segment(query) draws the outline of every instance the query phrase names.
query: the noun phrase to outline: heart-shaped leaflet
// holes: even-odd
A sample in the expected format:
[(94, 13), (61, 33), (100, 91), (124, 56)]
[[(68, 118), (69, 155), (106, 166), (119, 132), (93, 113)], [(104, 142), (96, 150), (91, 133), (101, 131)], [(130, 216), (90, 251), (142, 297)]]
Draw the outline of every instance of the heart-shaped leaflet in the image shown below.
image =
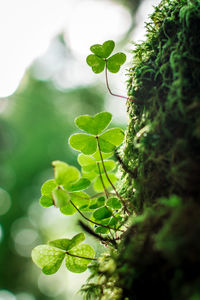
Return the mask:
[(90, 47), (90, 50), (97, 56), (101, 58), (105, 58), (109, 57), (112, 52), (114, 49), (115, 45), (114, 41), (110, 40), (107, 41), (102, 44), (103, 45), (97, 44), (96, 44)]
[(76, 118), (75, 122), (78, 127), (82, 130), (90, 134), (95, 135), (95, 136), (99, 134), (108, 126), (111, 121), (112, 117), (112, 114), (108, 112), (100, 112), (93, 117), (88, 115), (84, 115), (77, 118)]
[(125, 63), (126, 59), (126, 55), (123, 53), (120, 52), (115, 54), (109, 58), (108, 59), (106, 65), (107, 63), (107, 68), (109, 71), (113, 73), (117, 73), (119, 70), (122, 64), (123, 65)]

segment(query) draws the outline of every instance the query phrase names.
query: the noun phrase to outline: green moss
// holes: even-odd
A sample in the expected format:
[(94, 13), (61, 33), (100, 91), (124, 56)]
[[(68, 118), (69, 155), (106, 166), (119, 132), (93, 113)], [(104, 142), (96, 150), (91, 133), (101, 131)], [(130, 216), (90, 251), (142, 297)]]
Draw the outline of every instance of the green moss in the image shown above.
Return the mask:
[[(121, 299), (138, 300), (152, 299), (156, 300), (199, 299), (200, 295), (200, 244), (199, 240), (200, 230), (200, 207), (199, 203), (200, 195), (199, 185), (200, 181), (200, 107), (199, 103), (200, 93), (200, 0), (163, 0), (160, 5), (156, 7), (150, 21), (146, 26), (147, 30), (147, 40), (136, 46), (133, 54), (134, 58), (133, 66), (129, 71), (128, 94), (138, 100), (144, 101), (145, 105), (136, 105), (131, 102), (128, 103), (128, 111), (130, 120), (126, 135), (126, 141), (122, 154), (123, 162), (127, 170), (123, 170), (121, 194), (133, 205), (136, 215), (119, 248), (119, 254), (116, 259), (116, 266), (115, 275), (117, 279), (115, 284), (122, 290)], [(107, 276), (108, 283), (111, 277)]]
[(122, 175), (120, 187), (122, 196), (128, 200), (133, 211), (133, 215), (129, 222), (130, 226), (119, 245), (118, 253), (112, 253), (104, 260), (97, 264), (94, 274), (100, 287), (98, 299), (144, 300), (148, 299), (161, 300), (195, 300), (200, 299), (200, 244), (199, 240), (200, 232), (200, 174), (199, 170), (200, 162), (200, 51), (199, 43), (200, 39), (200, 0), (162, 0), (151, 17), (150, 22), (146, 24), (147, 32), (147, 40), (137, 45), (133, 53), (134, 58), (133, 66), (130, 70), (128, 86), (129, 95), (144, 102), (144, 105), (135, 105), (132, 101), (128, 103), (129, 122), (124, 147), (120, 153), (122, 160), (121, 167)]
[(147, 25), (147, 40), (141, 44), (137, 45), (134, 51), (134, 63), (129, 75), (129, 95), (145, 102), (145, 105), (133, 105), (130, 101), (128, 109), (130, 120), (126, 138), (126, 145), (123, 156), (124, 162), (130, 170), (135, 172), (135, 179), (124, 171), (124, 183), (123, 190), (124, 196), (131, 200), (137, 213), (142, 213), (144, 206), (151, 206), (160, 197), (167, 197), (173, 194), (179, 195), (188, 202), (188, 198), (197, 199), (199, 195), (198, 183), (200, 179), (198, 168), (200, 161), (200, 114), (199, 107), (200, 85), (200, 50), (199, 46), (200, 34), (200, 1), (196, 0), (190, 1), (184, 0), (180, 1), (172, 0), (170, 1), (162, 1), (151, 17), (151, 21)]

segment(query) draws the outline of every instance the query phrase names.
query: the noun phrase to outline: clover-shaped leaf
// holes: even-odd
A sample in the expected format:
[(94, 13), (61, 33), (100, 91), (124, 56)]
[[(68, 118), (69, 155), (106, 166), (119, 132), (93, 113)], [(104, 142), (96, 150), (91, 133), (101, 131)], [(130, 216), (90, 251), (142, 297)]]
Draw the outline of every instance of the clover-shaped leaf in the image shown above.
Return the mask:
[(105, 205), (105, 199), (102, 195), (102, 197), (99, 197), (96, 201), (91, 204), (90, 204), (89, 208), (92, 209), (96, 209), (101, 207)]
[(33, 249), (31, 255), (34, 263), (41, 268), (43, 273), (50, 275), (56, 273), (60, 267), (65, 256), (66, 258), (66, 266), (71, 272), (80, 273), (86, 270), (88, 265), (95, 255), (94, 249), (90, 246), (85, 244), (79, 245), (79, 244), (86, 239), (84, 233), (76, 234), (72, 239), (60, 239), (49, 242), (49, 245), (39, 245)]
[(103, 43), (103, 45), (97, 44), (96, 44), (90, 47), (90, 50), (95, 54), (91, 54), (87, 57), (86, 61), (88, 65), (92, 68), (93, 72), (97, 74), (102, 72), (104, 70), (105, 66), (109, 71), (113, 73), (117, 73), (120, 69), (121, 65), (125, 64), (126, 59), (126, 55), (125, 54), (120, 52), (115, 54), (110, 57), (109, 57), (114, 49), (115, 45), (114, 41), (110, 40)]
[(67, 238), (62, 239), (58, 239), (53, 241), (50, 241), (48, 244), (57, 248), (67, 251), (78, 245), (85, 240), (85, 236), (84, 233), (80, 233), (76, 235), (71, 239), (65, 239)]
[(57, 185), (58, 184), (54, 181), (56, 180), (49, 180), (45, 182), (42, 186), (41, 191), (42, 197), (40, 198), (40, 202), (41, 206), (45, 207), (49, 207), (53, 205), (52, 192)]
[(109, 208), (105, 207), (101, 207), (94, 211), (93, 216), (95, 220), (99, 220), (106, 219), (112, 216), (112, 212)]
[(101, 133), (109, 124), (112, 118), (112, 114), (108, 112), (100, 112), (93, 117), (88, 115), (85, 115), (77, 117), (75, 121), (76, 125), (82, 130), (88, 133), (93, 135), (97, 135)]
[(31, 254), (33, 262), (39, 267), (41, 268), (43, 273), (47, 275), (50, 275), (56, 273), (60, 267), (65, 256), (65, 252), (59, 249), (55, 248), (51, 246), (45, 245), (39, 245), (32, 250), (32, 254)]
[[(104, 188), (102, 184), (101, 178), (99, 175), (95, 180), (93, 186), (94, 190), (97, 192), (103, 192), (104, 190)], [(102, 179), (104, 183), (105, 188), (107, 188), (111, 187), (110, 183), (107, 178), (105, 174), (102, 174)], [(117, 177), (112, 173), (108, 173), (108, 176), (110, 180), (114, 185), (117, 180)]]
[(56, 187), (52, 192), (52, 198), (53, 196), (54, 204), (59, 208), (64, 207), (69, 203), (70, 197), (68, 192), (63, 190), (60, 186)]
[[(95, 158), (96, 161), (101, 161), (101, 157), (98, 149), (92, 156), (94, 158)], [(101, 153), (102, 155), (103, 160), (109, 158), (113, 155), (113, 152), (109, 152), (111, 153)]]
[[(65, 259), (67, 269), (72, 272), (77, 273), (81, 273), (85, 271), (86, 270), (88, 265), (94, 257), (95, 256), (95, 252), (93, 248), (89, 245), (86, 244), (82, 244), (68, 251), (68, 255), (66, 255), (66, 261)], [(83, 257), (85, 258), (80, 258)]]
[(68, 185), (67, 190), (70, 192), (80, 191), (85, 189), (89, 187), (90, 183), (90, 180), (86, 178), (80, 178), (78, 181), (70, 185)]
[(97, 74), (102, 72), (104, 70), (105, 66), (105, 61), (101, 58), (95, 55), (92, 54), (88, 56), (86, 60), (88, 65), (92, 68), (93, 72)]
[(116, 146), (119, 146), (122, 142), (124, 138), (124, 133), (122, 129), (118, 128), (114, 128), (106, 131), (102, 134), (99, 137), (100, 148), (102, 152), (104, 152), (108, 153), (114, 150)]
[(103, 45), (97, 44), (96, 44), (90, 47), (91, 52), (92, 52), (97, 56), (102, 58), (106, 58), (110, 56), (110, 55), (114, 49), (115, 45), (114, 41), (110, 40), (107, 41), (102, 44)]
[(83, 192), (73, 192), (75, 193), (71, 193), (70, 195), (72, 203), (81, 210), (86, 210), (86, 211), (90, 209), (88, 208), (90, 204), (90, 197), (87, 193)]
[(123, 65), (124, 64), (126, 60), (126, 56), (125, 54), (120, 52), (115, 54), (109, 58), (108, 57), (107, 63), (107, 67), (109, 71), (113, 73), (117, 73), (120, 69), (121, 65)]
[(80, 173), (76, 167), (70, 166), (64, 162), (60, 161), (53, 161), (52, 164), (54, 168), (54, 174), (55, 180), (58, 185), (67, 185), (76, 181), (80, 178)]
[(85, 154), (88, 155), (95, 153), (97, 148), (97, 142), (95, 137), (85, 134), (73, 134), (69, 139), (69, 143), (73, 149), (80, 151)]
[(122, 205), (119, 199), (114, 197), (113, 198), (109, 198), (106, 203), (107, 206), (114, 209), (119, 209), (123, 206)]

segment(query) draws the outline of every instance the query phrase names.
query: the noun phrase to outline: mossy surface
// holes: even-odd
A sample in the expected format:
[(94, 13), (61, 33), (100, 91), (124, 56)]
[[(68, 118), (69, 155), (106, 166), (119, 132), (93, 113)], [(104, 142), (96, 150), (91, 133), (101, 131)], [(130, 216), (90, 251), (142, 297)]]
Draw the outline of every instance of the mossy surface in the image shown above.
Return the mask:
[[(177, 194), (188, 202), (188, 198), (196, 200), (199, 196), (199, 189), (198, 184), (200, 180), (199, 166), (200, 162), (200, 112), (199, 108), (200, 84), (200, 49), (199, 45), (200, 35), (200, 1), (196, 0), (192, 1), (183, 0), (181, 1), (162, 1), (151, 17), (151, 21), (147, 25), (147, 40), (141, 44), (137, 45), (135, 50), (133, 67), (130, 71), (129, 94), (135, 98), (144, 101), (145, 105), (134, 105), (130, 102), (128, 109), (130, 120), (124, 152), (124, 162), (135, 175), (134, 179), (125, 172), (126, 180), (124, 185), (125, 197), (131, 198), (137, 213), (142, 213), (144, 206), (151, 205), (156, 202), (158, 197)], [(136, 190), (134, 194), (133, 187)]]
[(121, 300), (126, 298), (135, 300), (154, 299), (200, 299), (200, 261), (199, 257), (200, 243), (198, 239), (200, 232), (200, 169), (200, 49), (199, 45), (200, 37), (200, 1), (196, 0), (168, 1), (163, 0), (151, 17), (151, 21), (147, 25), (147, 38), (145, 42), (136, 46), (133, 65), (129, 75), (129, 94), (138, 100), (144, 101), (145, 105), (136, 105), (129, 103), (128, 111), (130, 118), (123, 155), (124, 164), (130, 172), (124, 169), (122, 194), (131, 202), (138, 217), (134, 220), (121, 244), (121, 250), (117, 260), (118, 286), (123, 290)]
[(133, 215), (129, 221), (129, 227), (120, 244), (117, 253), (112, 253), (110, 257), (100, 263), (93, 274), (102, 280), (97, 285), (100, 291), (96, 299), (157, 300), (200, 300), (200, 244), (199, 240), (200, 232), (200, 104), (200, 0), (162, 0), (151, 17), (150, 22), (146, 24), (147, 32), (146, 41), (137, 45), (133, 53), (134, 61), (129, 73), (128, 89), (129, 95), (136, 99), (145, 102), (141, 105), (137, 105), (132, 102), (128, 102), (129, 125), (126, 134), (126, 140), (120, 154), (122, 162), (120, 168), (123, 173), (121, 180), (121, 193), (133, 209)]

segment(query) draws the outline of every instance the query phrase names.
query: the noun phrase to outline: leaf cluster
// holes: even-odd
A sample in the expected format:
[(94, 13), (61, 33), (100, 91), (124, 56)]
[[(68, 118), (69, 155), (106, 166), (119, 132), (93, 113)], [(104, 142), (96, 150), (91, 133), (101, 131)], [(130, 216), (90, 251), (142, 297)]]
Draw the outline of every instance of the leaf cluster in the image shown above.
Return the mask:
[[(107, 112), (102, 112), (92, 116), (86, 115), (77, 117), (74, 124), (85, 133), (77, 133), (72, 135), (69, 139), (69, 143), (72, 148), (81, 152), (78, 157), (78, 162), (81, 168), (81, 172), (75, 167), (61, 161), (54, 161), (52, 164), (54, 171), (54, 178), (47, 181), (42, 185), (40, 203), (43, 207), (48, 207), (53, 206), (59, 209), (62, 214), (71, 215), (78, 213), (84, 218), (93, 229), (96, 234), (111, 234), (110, 240), (114, 245), (112, 232), (116, 234), (120, 230), (123, 219), (120, 213), (123, 207), (122, 203), (115, 192), (109, 192), (109, 188), (113, 188), (117, 178), (114, 172), (116, 165), (115, 160), (109, 159), (113, 154), (113, 150), (122, 143), (124, 136), (124, 132), (119, 128), (106, 129), (112, 120), (112, 115)], [(40, 267), (45, 274), (53, 274), (58, 270), (64, 258), (65, 258), (66, 267), (72, 272), (82, 272), (86, 270), (89, 263), (94, 257), (94, 250), (88, 245), (79, 245), (84, 239), (84, 234), (81, 233), (72, 239), (62, 239), (53, 241), (46, 245), (37, 246), (32, 252), (33, 261)], [(98, 193), (91, 197), (85, 190), (91, 187)], [(87, 212), (87, 216), (83, 213)]]

